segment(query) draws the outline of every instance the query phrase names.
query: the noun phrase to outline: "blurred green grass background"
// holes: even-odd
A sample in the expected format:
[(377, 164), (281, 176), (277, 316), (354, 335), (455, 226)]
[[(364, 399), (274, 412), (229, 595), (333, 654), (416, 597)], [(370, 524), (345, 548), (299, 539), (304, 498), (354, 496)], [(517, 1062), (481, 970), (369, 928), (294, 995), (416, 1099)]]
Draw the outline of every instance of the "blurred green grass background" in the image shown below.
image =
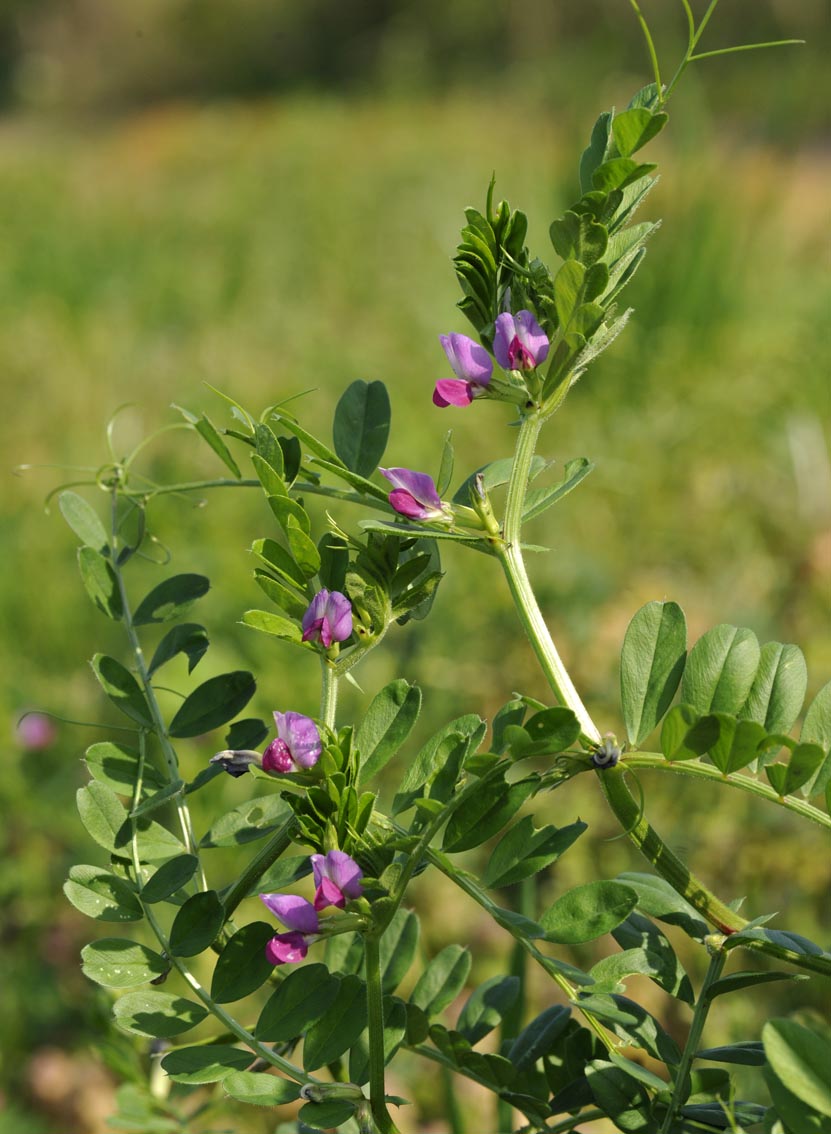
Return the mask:
[[(302, 19), (291, 5), (247, 3), (231, 18), (221, 4), (141, 3), (129, 17), (93, 0), (60, 6), (43, 2), (0, 12), (0, 57), (8, 108), (0, 123), (0, 372), (4, 402), (0, 434), (7, 471), (2, 509), (2, 707), (9, 757), (0, 783), (5, 1013), (0, 1133), (37, 1134), (61, 1114), (66, 1134), (98, 1130), (108, 1090), (86, 1059), (108, 1016), (108, 1001), (79, 975), (77, 951), (97, 930), (66, 905), (59, 889), (71, 861), (97, 861), (71, 805), (85, 746), (106, 733), (63, 724), (49, 749), (25, 754), (15, 737), (21, 711), (40, 707), (77, 720), (107, 719), (86, 661), (97, 649), (123, 656), (119, 633), (89, 606), (75, 573), (74, 538), (43, 500), (49, 490), (108, 462), (104, 426), (116, 410), (116, 452), (180, 418), (171, 401), (228, 423), (210, 382), (254, 409), (310, 387), (302, 412), (326, 435), (338, 394), (354, 378), (384, 379), (394, 402), (388, 462), (436, 471), (445, 430), (453, 428), (459, 480), (484, 461), (510, 453), (513, 435), (499, 406), (441, 413), (429, 404), (433, 381), (447, 369), (436, 335), (465, 328), (450, 261), (465, 204), (481, 205), (492, 170), (500, 193), (529, 213), (531, 250), (548, 259), (547, 224), (576, 197), (576, 161), (598, 111), (626, 101), (651, 75), (625, 3), (433, 4), (332, 5), (317, 1)], [(542, 602), (577, 684), (603, 728), (616, 729), (617, 654), (628, 618), (649, 598), (675, 598), (686, 609), (692, 637), (724, 620), (805, 649), (813, 694), (831, 672), (831, 478), (828, 459), (829, 373), (828, 21), (820, 3), (723, 3), (713, 24), (712, 44), (804, 34), (808, 46), (707, 62), (682, 83), (667, 130), (649, 154), (663, 174), (642, 215), (664, 221), (626, 298), (636, 312), (624, 335), (586, 376), (549, 427), (543, 450), (560, 461), (586, 454), (598, 464), (590, 479), (528, 532), (552, 550), (531, 564)], [(461, 711), (493, 712), (514, 690), (545, 695), (494, 564), (450, 552), (433, 619), (392, 634), (359, 675), (367, 696), (346, 694), (343, 713), (356, 712), (385, 680), (401, 674), (425, 687), (424, 730)], [(735, 793), (644, 777), (649, 813), (704, 877), (826, 944), (831, 934), (821, 836)], [(150, 521), (180, 570), (207, 573), (215, 586), (198, 611), (214, 643), (200, 674), (250, 666), (260, 679), (254, 710), (316, 709), (314, 666), (236, 624), (242, 610), (262, 604), (246, 548), (272, 526), (261, 494), (237, 491), (156, 502)], [(592, 832), (548, 884), (551, 896), (590, 873), (640, 868), (590, 789), (577, 783), (541, 806), (555, 823), (586, 818)], [(189, 433), (166, 431), (145, 451), (142, 470), (160, 481), (222, 474), (222, 466)], [(431, 946), (460, 933), (481, 943), (487, 967), (494, 943), (471, 922), (456, 927), (419, 894)], [(681, 11), (658, 2), (643, 5), (671, 59), (680, 51)], [(247, 782), (220, 785), (196, 817), (204, 828), (222, 793), (229, 807), (244, 798)], [(195, 774), (216, 743), (182, 745), (186, 774)], [(781, 992), (775, 1008), (820, 1002), (817, 989)], [(744, 1004), (744, 1018), (717, 1021), (726, 1034), (752, 1025), (760, 1008)], [(136, 571), (135, 599), (161, 575), (150, 565)], [(78, 1113), (70, 1119), (62, 1089), (69, 1083)], [(19, 463), (50, 466), (11, 476)], [(79, 1082), (96, 1084), (85, 1105)]]

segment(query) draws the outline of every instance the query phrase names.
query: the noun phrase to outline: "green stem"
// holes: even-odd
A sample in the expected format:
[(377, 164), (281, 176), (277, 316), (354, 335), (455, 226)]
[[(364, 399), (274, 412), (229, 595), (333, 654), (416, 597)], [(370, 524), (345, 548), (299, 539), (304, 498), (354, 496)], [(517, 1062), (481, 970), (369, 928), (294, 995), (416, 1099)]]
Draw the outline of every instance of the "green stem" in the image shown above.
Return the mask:
[(257, 880), (284, 852), (290, 846), (297, 827), (297, 820), (293, 815), (276, 833), (272, 835), (229, 890), (224, 902), (226, 920), (230, 918), (241, 901), (248, 896)]
[[(220, 1006), (202, 986), (180, 958), (171, 953), (169, 940), (156, 917), (152, 906), (142, 901), (143, 912), (166, 957), (205, 1007), (238, 1040), (250, 1048), (255, 1055), (278, 1069), (294, 1081), (306, 1084), (313, 1084), (319, 1081), (313, 1076), (309, 1075), (278, 1055), (259, 1041)], [(134, 873), (140, 900), (143, 889), (143, 882), (138, 845), (138, 829), (136, 820), (131, 814), (131, 853)], [(146, 735), (143, 729), (140, 735), (139, 761), (131, 811), (137, 806), (141, 795), (145, 759)]]
[(697, 879), (689, 869), (670, 849), (644, 817), (642, 809), (625, 784), (626, 766), (619, 765), (598, 771), (597, 776), (602, 790), (621, 827), (659, 874), (704, 917), (723, 933), (732, 933), (748, 925), (747, 921), (722, 902)]
[(627, 752), (624, 758), (625, 766), (629, 768), (648, 768), (717, 782), (763, 798), (826, 828), (831, 828), (831, 816), (808, 802), (792, 796), (781, 796), (769, 785), (740, 774), (723, 774), (716, 766), (695, 761), (668, 761), (662, 754), (635, 752)]
[(338, 690), (339, 675), (334, 666), (326, 656), (321, 656), (321, 689), (320, 718), (326, 726), (334, 731), (335, 726)]
[(385, 1065), (383, 999), (381, 980), (379, 938), (375, 932), (365, 937), (365, 964), (368, 1017), (369, 1069), (370, 1106), (373, 1118), (380, 1134), (399, 1134), (387, 1109), (385, 1098)]
[(582, 740), (588, 747), (600, 743), (600, 734), (582, 701), (558, 653), (538, 604), (525, 567), (521, 545), (522, 516), (532, 462), (541, 425), (540, 415), (535, 411), (524, 418), (520, 427), (508, 490), (503, 527), (503, 540), (494, 548), (502, 566), (520, 619), (550, 687), (559, 701), (574, 712), (580, 724)]
[(691, 1026), (680, 1062), (677, 1069), (672, 1094), (664, 1120), (662, 1124), (660, 1134), (668, 1134), (673, 1128), (676, 1115), (680, 1107), (689, 1096), (690, 1086), (690, 1070), (700, 1043), (701, 1037), (711, 1004), (709, 990), (719, 978), (726, 962), (726, 954), (720, 945), (707, 945), (710, 950), (710, 962), (696, 1005)]
[[(149, 674), (140, 642), (133, 622), (131, 609), (122, 572), (118, 563), (117, 490), (114, 489), (112, 497), (112, 550), (111, 565), (117, 581), (122, 609), (122, 618), (133, 654), (139, 679), (153, 722), (153, 730), (159, 742), (171, 781), (175, 783), (180, 780), (178, 760), (167, 731)], [(198, 878), (202, 890), (208, 890), (207, 882), (193, 830), (189, 810), (180, 792), (171, 798), (175, 805), (182, 833), (187, 850), (199, 859)]]
[(558, 961), (545, 955), (527, 938), (523, 936), (515, 924), (505, 917), (505, 912), (495, 905), (484, 891), (470, 875), (456, 871), (444, 855), (439, 852), (428, 850), (427, 857), (430, 862), (485, 910), (493, 920), (511, 935), (532, 960), (539, 965), (560, 988), (573, 1006), (581, 1011), (587, 1023), (608, 1051), (616, 1050), (616, 1042), (608, 1036), (601, 1024), (591, 1013), (582, 1009), (575, 985), (562, 971), (563, 967)]
[[(519, 981), (517, 998), (502, 1018), (500, 1032), (503, 1045), (519, 1034), (525, 1017), (527, 994), (528, 970), (528, 955), (519, 943), (515, 942), (512, 952), (510, 968), (510, 975), (516, 977)], [(520, 880), (518, 888), (517, 911), (525, 917), (532, 921), (536, 912), (536, 875)], [(513, 1122), (513, 1106), (501, 1097), (497, 1095), (497, 1130), (511, 1130)]]

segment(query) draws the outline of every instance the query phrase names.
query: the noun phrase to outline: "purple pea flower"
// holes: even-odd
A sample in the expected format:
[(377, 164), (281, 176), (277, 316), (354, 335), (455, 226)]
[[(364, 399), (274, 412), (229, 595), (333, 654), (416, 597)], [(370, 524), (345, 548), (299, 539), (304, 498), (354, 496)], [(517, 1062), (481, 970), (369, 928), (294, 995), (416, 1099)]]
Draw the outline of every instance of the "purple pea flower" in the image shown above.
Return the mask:
[(315, 854), (311, 855), (315, 886), (314, 909), (318, 911), (330, 905), (339, 908), (344, 908), (347, 898), (353, 899), (361, 896), (362, 892), (360, 880), (363, 876), (362, 870), (350, 856), (339, 850), (331, 850), (325, 855)]
[(308, 953), (308, 936), (317, 933), (319, 926), (318, 915), (313, 905), (304, 898), (294, 895), (272, 893), (259, 895), (264, 904), (287, 928), (289, 932), (275, 935), (267, 944), (265, 951), (267, 959), (274, 965), (300, 962)]
[(378, 469), (394, 487), (388, 498), (391, 506), (400, 514), (410, 519), (421, 520), (431, 520), (440, 519), (445, 516), (445, 508), (438, 494), (434, 481), (429, 475), (402, 468)]
[(515, 315), (505, 312), (497, 316), (494, 340), (494, 354), (499, 364), (503, 369), (529, 371), (534, 369), (546, 359), (550, 345), (549, 340), (530, 311), (522, 310)]
[(342, 642), (349, 638), (352, 632), (352, 607), (350, 601), (341, 592), (322, 589), (315, 596), (302, 618), (303, 641), (318, 641), (327, 649), (335, 642)]
[(24, 714), (17, 723), (17, 737), (22, 746), (29, 751), (38, 751), (49, 747), (57, 739), (57, 730), (55, 725), (49, 717), (39, 712), (31, 711)]
[(453, 379), (442, 379), (437, 382), (433, 395), (433, 403), (441, 408), (449, 405), (466, 406), (481, 392), (485, 389), (491, 380), (493, 365), (490, 357), (483, 347), (465, 335), (455, 333), (440, 336), (440, 341), (449, 362), (457, 377)]
[(284, 773), (312, 768), (318, 761), (322, 748), (321, 738), (313, 719), (298, 713), (290, 711), (286, 713), (273, 712), (278, 737), (268, 745), (263, 755), (262, 766), (265, 771)]

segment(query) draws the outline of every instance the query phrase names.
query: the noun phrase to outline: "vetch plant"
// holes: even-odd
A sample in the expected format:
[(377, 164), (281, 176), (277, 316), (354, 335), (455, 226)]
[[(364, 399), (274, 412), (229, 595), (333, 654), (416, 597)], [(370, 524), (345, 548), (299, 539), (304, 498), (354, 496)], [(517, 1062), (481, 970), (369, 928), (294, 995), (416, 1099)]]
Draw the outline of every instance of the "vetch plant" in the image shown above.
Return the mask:
[[(135, 603), (130, 568), (150, 540), (156, 496), (186, 488), (152, 484), (134, 472), (132, 455), (101, 470), (94, 484), (108, 499), (107, 522), (84, 496), (64, 490), (59, 506), (78, 539), (81, 580), (96, 608), (125, 631), (125, 660), (97, 653), (91, 665), (103, 693), (127, 718), (116, 740), (91, 745), (85, 756), (91, 780), (77, 796), (81, 821), (110, 862), (72, 867), (65, 894), (78, 909), (110, 927), (129, 923), (127, 935), (99, 938), (82, 951), (86, 976), (114, 993), (114, 1018), (139, 1051), (116, 1129), (201, 1130), (203, 1109), (226, 1098), (274, 1109), (282, 1129), (396, 1132), (417, 1128), (387, 1087), (387, 1066), (403, 1055), (445, 1075), (449, 1130), (465, 1129), (453, 1083), (466, 1078), (494, 1096), (491, 1131), (566, 1132), (604, 1118), (618, 1131), (660, 1134), (764, 1130), (769, 1134), (831, 1131), (831, 1042), (794, 1019), (772, 1019), (758, 1035), (715, 1048), (704, 1044), (712, 1004), (726, 995), (759, 995), (769, 981), (828, 978), (831, 956), (820, 944), (716, 894), (668, 846), (650, 820), (645, 770), (704, 779), (829, 830), (831, 794), (831, 682), (802, 713), (808, 679), (801, 650), (724, 623), (688, 647), (684, 613), (674, 601), (650, 601), (632, 617), (620, 650), (623, 739), (601, 730), (565, 668), (526, 569), (523, 527), (575, 489), (593, 467), (585, 457), (568, 461), (558, 482), (531, 487), (550, 467), (537, 453), (541, 434), (578, 379), (623, 329), (630, 313), (618, 304), (658, 224), (634, 218), (654, 183), (654, 165), (635, 156), (666, 126), (666, 103), (688, 64), (712, 54), (697, 49), (716, 2), (698, 23), (686, 1), (689, 43), (675, 77), (666, 85), (641, 12), (655, 78), (622, 111), (601, 113), (579, 163), (579, 197), (549, 229), (557, 267), (528, 251), (526, 217), (489, 191), (484, 212), (469, 208), (454, 262), (475, 339), (455, 332), (440, 339), (454, 376), (437, 381), (433, 402), (482, 414), (484, 401), (504, 401), (517, 427), (513, 458), (486, 463), (445, 501), (453, 475), (453, 448), (446, 443), (438, 478), (396, 466), (380, 468), (390, 433), (390, 399), (381, 381), (351, 383), (335, 409), (333, 445), (307, 431), (282, 403), (255, 415), (228, 397), (232, 422), (221, 431), (206, 416), (184, 415), (230, 473), (220, 484), (263, 491), (274, 519), (269, 533), (253, 540), (255, 579), (273, 608), (245, 610), (241, 623), (294, 649), (320, 670), (320, 709), (316, 719), (284, 705), (269, 725), (241, 715), (257, 690), (252, 674), (234, 670), (195, 685), (169, 720), (157, 700), (163, 667), (182, 654), (193, 672), (209, 648), (206, 628), (183, 619), (209, 587), (203, 575), (171, 574)], [(414, 745), (422, 691), (402, 678), (366, 693), (362, 718), (347, 722), (338, 713), (338, 687), (390, 633), (420, 633), (446, 569), (470, 549), (469, 574), (488, 556), (501, 566), (521, 628), (551, 689), (550, 705), (509, 689), (491, 721), (465, 713)], [(589, 774), (622, 830), (644, 856), (644, 872), (585, 880), (542, 909), (538, 883), (587, 831), (581, 819), (537, 826), (534, 817), (555, 790), (567, 817), (570, 780)], [(470, 989), (471, 951), (460, 942), (422, 958), (410, 886), (440, 875), (498, 926), (512, 952), (501, 973)], [(197, 836), (191, 809), (194, 794), (210, 799), (224, 770), (250, 789), (249, 798)], [(683, 1042), (629, 988), (634, 978), (646, 978), (688, 1018)], [(669, 938), (675, 932), (706, 959), (706, 974), (697, 990)], [(229, 726), (213, 757), (199, 765), (187, 742)], [(602, 938), (607, 952), (587, 971), (565, 949)], [(548, 992), (534, 1005), (527, 976), (532, 965), (543, 973)], [(210, 860), (214, 847), (236, 848), (236, 874)], [(336, 512), (321, 525), (305, 502), (321, 495)], [(260, 685), (275, 697), (282, 651)]]

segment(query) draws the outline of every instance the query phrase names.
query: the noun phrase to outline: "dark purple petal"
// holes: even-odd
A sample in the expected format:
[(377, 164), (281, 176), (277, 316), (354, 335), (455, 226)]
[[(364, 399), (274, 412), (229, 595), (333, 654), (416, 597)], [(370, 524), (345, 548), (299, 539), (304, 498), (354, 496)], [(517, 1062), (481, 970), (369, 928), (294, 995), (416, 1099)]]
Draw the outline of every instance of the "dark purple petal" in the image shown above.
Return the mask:
[(433, 395), (433, 403), (442, 408), (452, 405), (459, 406), (466, 406), (472, 402), (474, 395), (474, 385), (469, 382), (452, 379), (442, 379), (437, 382)]
[(279, 965), (287, 963), (297, 963), (303, 960), (308, 952), (308, 943), (303, 934), (298, 932), (290, 932), (283, 934), (275, 935), (267, 944), (265, 948), (265, 954), (268, 961), (274, 965)]
[(298, 767), (306, 769), (313, 767), (318, 761), (322, 747), (320, 735), (314, 721), (304, 715), (291, 711), (284, 714), (275, 711), (274, 716), (278, 736), (287, 746), (293, 761)]
[(277, 738), (269, 744), (263, 755), (262, 762), (263, 771), (271, 772), (286, 773), (293, 771), (294, 765), (290, 750), (284, 740)]
[(490, 382), (493, 366), (491, 358), (482, 346), (465, 335), (455, 333), (440, 336), (440, 341), (451, 367), (459, 379), (485, 387)]
[(319, 926), (318, 916), (312, 904), (306, 899), (296, 895), (273, 893), (259, 895), (266, 907), (290, 930), (295, 930), (301, 933), (316, 933)]

